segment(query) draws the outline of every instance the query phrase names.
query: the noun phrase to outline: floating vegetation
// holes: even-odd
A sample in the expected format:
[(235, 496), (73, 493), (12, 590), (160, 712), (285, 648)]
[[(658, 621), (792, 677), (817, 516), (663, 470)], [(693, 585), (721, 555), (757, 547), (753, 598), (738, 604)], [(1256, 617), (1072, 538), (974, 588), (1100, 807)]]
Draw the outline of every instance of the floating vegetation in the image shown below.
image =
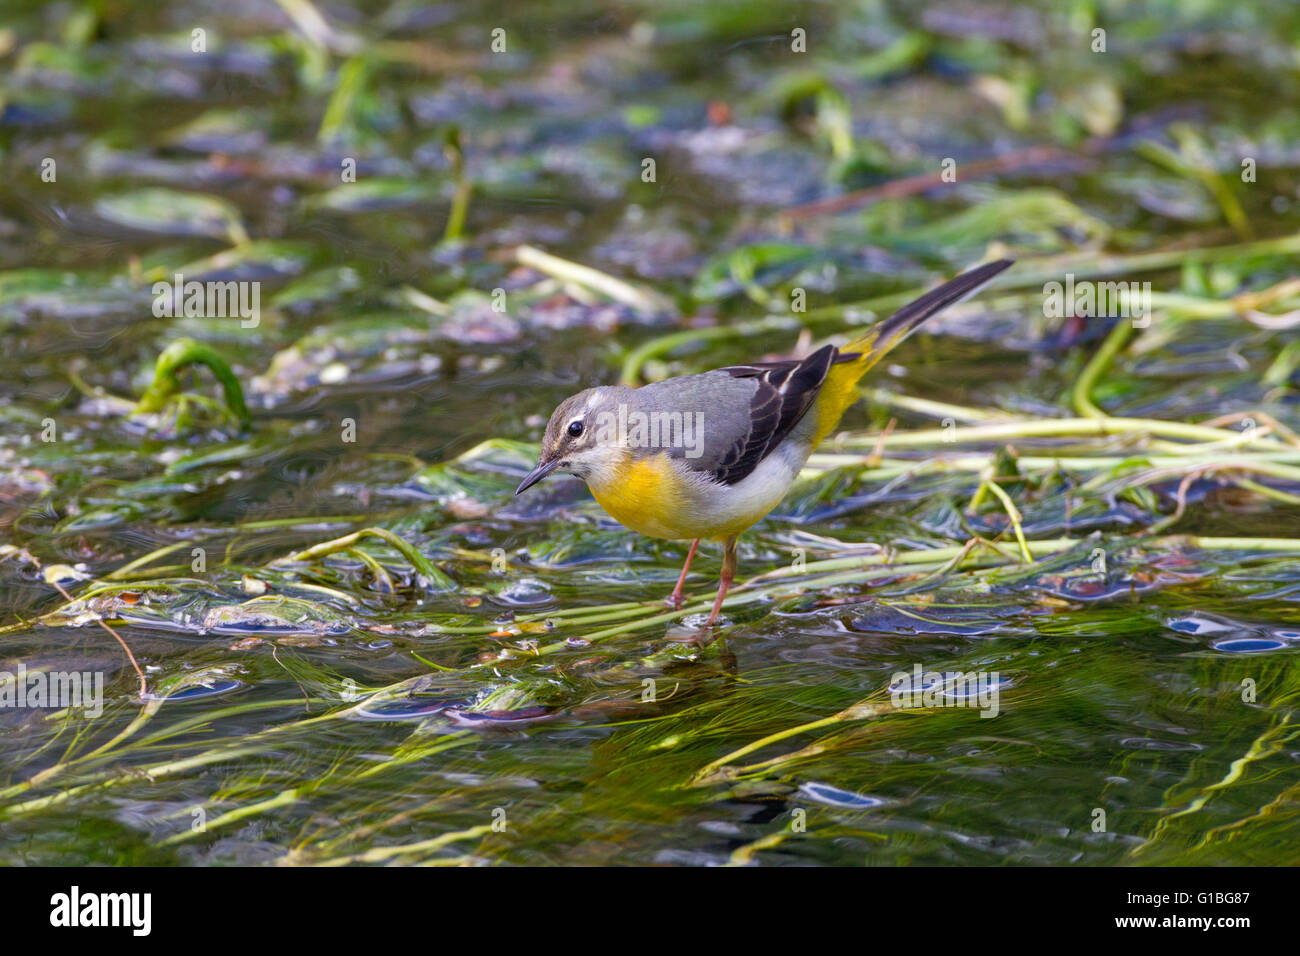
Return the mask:
[[(1294, 3), (1107, 6), (1108, 54), (1090, 51), (1096, 4), (819, 8), (808, 13), (806, 50), (795, 55), (788, 5), (768, 2), (500, 12), (501, 53), (472, 3), (425, 8), (282, 0), (256, 22), (182, 0), (161, 34), (152, 5), (19, 1), (0, 31), (0, 150), (18, 183), (0, 210), (0, 863), (376, 865), (581, 864), (1291, 864), (1296, 840), (1300, 625), (1300, 163)], [(658, 379), (840, 343), (961, 268), (1005, 256), (1018, 264), (892, 355), (774, 513), (747, 534), (721, 628), (703, 628), (721, 553), (702, 544), (680, 609), (663, 604), (689, 545), (629, 535), (574, 481), (554, 480), (516, 499), (551, 408), (581, 387)], [(204, 22), (202, 55), (180, 25)]]
[(225, 409), (238, 425), (247, 426), (251, 419), (244, 400), (242, 386), (226, 361), (213, 348), (190, 339), (183, 339), (172, 343), (160, 354), (155, 367), (154, 379), (135, 406), (138, 413), (159, 413), (170, 403), (180, 404), (184, 400), (178, 373), (191, 365), (202, 365), (209, 368), (223, 388), (225, 402)]

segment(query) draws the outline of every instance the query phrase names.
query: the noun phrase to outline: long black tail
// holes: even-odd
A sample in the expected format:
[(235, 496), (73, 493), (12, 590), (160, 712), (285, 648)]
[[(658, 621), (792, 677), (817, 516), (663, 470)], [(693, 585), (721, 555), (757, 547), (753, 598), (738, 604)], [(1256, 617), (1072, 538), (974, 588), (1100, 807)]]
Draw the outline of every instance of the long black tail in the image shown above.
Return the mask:
[(891, 316), (872, 327), (863, 335), (841, 349), (841, 355), (847, 357), (855, 352), (868, 358), (863, 368), (864, 373), (929, 318), (972, 295), (995, 277), (1013, 264), (1013, 260), (1001, 259), (967, 271), (904, 306)]

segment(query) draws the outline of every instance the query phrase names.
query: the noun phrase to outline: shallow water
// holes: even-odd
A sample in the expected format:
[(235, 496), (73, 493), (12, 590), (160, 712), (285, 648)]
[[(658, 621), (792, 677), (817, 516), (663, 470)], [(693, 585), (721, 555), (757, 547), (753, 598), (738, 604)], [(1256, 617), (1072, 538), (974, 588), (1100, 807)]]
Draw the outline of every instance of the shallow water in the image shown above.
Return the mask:
[[(1030, 468), (1004, 478), (1030, 541), (1075, 540), (1025, 566), (988, 555), (976, 566), (873, 564), (882, 553), (959, 547), (978, 534), (1018, 547), (996, 500), (970, 509), (978, 474), (929, 468), (944, 439), (889, 451), (906, 473), (863, 470), (877, 430), (939, 428), (944, 417), (875, 402), (850, 412), (843, 442), (741, 543), (741, 576), (812, 563), (808, 574), (745, 589), (716, 640), (662, 609), (686, 548), (625, 533), (571, 480), (512, 495), (553, 405), (587, 384), (617, 381), (628, 351), (675, 329), (735, 325), (746, 333), (655, 353), (637, 371), (652, 378), (791, 351), (800, 333), (786, 302), (802, 288), (819, 337), (867, 316), (839, 306), (922, 289), (991, 252), (1055, 279), (1094, 254), (1190, 250), (1164, 267), (1120, 272), (1211, 303), (1294, 276), (1299, 246), (1245, 247), (1296, 234), (1300, 167), (1294, 6), (1152, 3), (1108, 11), (1109, 52), (1088, 51), (1087, 4), (928, 4), (925, 13), (762, 4), (567, 6), (331, 4), (332, 53), (303, 38), (274, 4), (119, 4), (106, 22), (81, 7), (22, 2), (1, 33), (0, 143), (7, 166), (0, 219), (0, 671), (96, 671), (105, 677), (103, 713), (0, 707), (0, 860), (9, 863), (469, 862), (614, 864), (1295, 863), (1300, 782), (1296, 664), (1300, 650), (1300, 507), (1209, 472), (1187, 485), (1178, 522), (1142, 535), (1176, 510), (1182, 476), (1131, 482), (1157, 448), (1141, 437), (1012, 440), (1018, 455), (1132, 458), (1111, 470)], [(1110, 327), (1101, 319), (1071, 330), (1043, 315), (1042, 279), (956, 310), (894, 355), (873, 382), (891, 393), (1022, 416), (1071, 417), (1071, 388)], [(1091, 393), (1109, 415), (1188, 422), (1247, 411), (1298, 429), (1294, 370), (1267, 381), (1295, 334), (1166, 309)], [(788, 207), (1050, 141), (1080, 152), (1087, 134), (1116, 137), (1092, 160), (1048, 163), (782, 226)], [(210, 344), (231, 362), (252, 411), (247, 429), (226, 415), (208, 370), (183, 373), (187, 420), (122, 414), (151, 381), (158, 352), (182, 336)], [(260, 282), (260, 317), (155, 317), (151, 284), (175, 275)], [(935, 707), (891, 709), (887, 685), (914, 670), (986, 674), (997, 704), (953, 690)], [(518, 263), (521, 243), (608, 272), (642, 293), (620, 298)], [(1229, 180), (1249, 236), (1200, 179), (1140, 153), (1149, 138)], [(376, 536), (321, 558), (293, 553), (368, 527), (390, 530), (436, 567), (432, 576)], [(445, 238), (456, 187), (455, 125), (472, 194), (462, 238)], [(711, 595), (721, 555), (703, 547), (688, 586), (697, 613)], [(121, 649), (99, 621), (116, 629), (146, 671), (147, 699)], [(1300, 485), (1280, 471), (1256, 480), (1293, 497)], [(1238, 182), (1242, 155), (1258, 160), (1257, 182)], [(966, 453), (995, 453), (1006, 441), (963, 442)], [(809, 52), (790, 51), (793, 29), (808, 30)], [(191, 52), (193, 25), (203, 23), (208, 50)]]

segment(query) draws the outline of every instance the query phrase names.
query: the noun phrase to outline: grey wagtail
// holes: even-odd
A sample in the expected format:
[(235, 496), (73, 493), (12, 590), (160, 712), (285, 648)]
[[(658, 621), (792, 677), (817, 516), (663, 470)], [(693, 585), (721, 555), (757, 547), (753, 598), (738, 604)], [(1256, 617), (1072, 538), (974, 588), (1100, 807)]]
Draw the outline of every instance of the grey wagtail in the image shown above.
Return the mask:
[(564, 400), (552, 414), (545, 431), (539, 463), (518, 486), (517, 495), (558, 470), (583, 478), (597, 501), (620, 524), (650, 537), (692, 541), (682, 572), (667, 603), (680, 608), (685, 578), (701, 538), (725, 543), (720, 585), (707, 625), (714, 625), (737, 568), (737, 539), (740, 533), (768, 514), (783, 498), (815, 448), (836, 426), (857, 397), (856, 385), (866, 372), (928, 318), (971, 295), (1013, 263), (1004, 259), (981, 265), (924, 294), (840, 349), (828, 344), (803, 359), (762, 362), (670, 378), (641, 387), (607, 386), (586, 389)]

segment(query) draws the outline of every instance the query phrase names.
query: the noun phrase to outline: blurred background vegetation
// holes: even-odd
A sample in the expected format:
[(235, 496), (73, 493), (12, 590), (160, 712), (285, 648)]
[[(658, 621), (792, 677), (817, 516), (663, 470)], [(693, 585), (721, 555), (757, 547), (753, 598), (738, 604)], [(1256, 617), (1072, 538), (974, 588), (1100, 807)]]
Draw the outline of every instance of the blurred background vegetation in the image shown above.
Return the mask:
[[(1300, 6), (1288, 0), (553, 3), (254, 0), (176, 2), (2, 0), (0, 64), (0, 669), (99, 669), (110, 675), (105, 713), (0, 712), (0, 859), (9, 862), (1295, 863), (1300, 527), (1296, 398), (1300, 169)], [(653, 604), (671, 586), (683, 549), (623, 533), (571, 482), (517, 503), (509, 495), (554, 404), (587, 384), (644, 380), (792, 351), (874, 318), (982, 257), (1018, 258), (1005, 280), (903, 348), (788, 500), (745, 544), (743, 573), (808, 566), (737, 592), (726, 639), (706, 643)], [(961, 709), (892, 713), (881, 688), (914, 665), (999, 672), (1005, 686), (998, 720)], [(1043, 286), (1067, 276), (1152, 283), (1153, 322), (1045, 315)], [(154, 282), (187, 279), (259, 282), (260, 321), (155, 314)], [(706, 554), (691, 585), (702, 595), (718, 561)], [(135, 651), (147, 691), (112, 637), (110, 627)]]

